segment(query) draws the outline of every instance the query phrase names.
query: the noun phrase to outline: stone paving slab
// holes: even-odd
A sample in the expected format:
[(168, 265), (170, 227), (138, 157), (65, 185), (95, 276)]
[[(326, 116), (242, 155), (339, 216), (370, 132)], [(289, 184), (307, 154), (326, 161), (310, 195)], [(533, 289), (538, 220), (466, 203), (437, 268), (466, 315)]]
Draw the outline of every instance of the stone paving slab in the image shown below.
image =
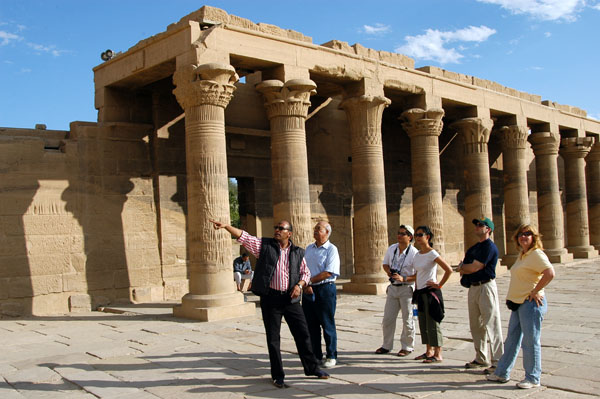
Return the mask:
[[(428, 365), (411, 359), (425, 350), (418, 335), (415, 353), (407, 358), (398, 358), (395, 354), (377, 355), (372, 352), (381, 345), (381, 324), (385, 297), (365, 296), (339, 293), (337, 316), (339, 362), (328, 381), (304, 376), (292, 337), (284, 322), (282, 328), (282, 352), (288, 388), (279, 390), (272, 386), (263, 325), (258, 311), (255, 316), (209, 323), (202, 323), (172, 317), (170, 304), (129, 305), (110, 309), (112, 313), (94, 312), (53, 317), (38, 317), (0, 320), (0, 341), (3, 345), (0, 361), (0, 398), (117, 398), (121, 399), (164, 398), (303, 398), (322, 397), (340, 399), (373, 397), (378, 398), (584, 398), (600, 395), (600, 307), (596, 292), (600, 278), (597, 273), (600, 260), (556, 266), (557, 276), (547, 290), (549, 311), (543, 324), (542, 341), (543, 372), (542, 387), (531, 390), (516, 390), (514, 383), (523, 378), (522, 361), (519, 355), (510, 384), (488, 383), (480, 370), (464, 370), (464, 364), (474, 356), (468, 325), (465, 289), (456, 284), (448, 284), (444, 290), (447, 314), (442, 326), (445, 338), (443, 363)], [(510, 275), (503, 273), (497, 279), (500, 297), (505, 297)], [(509, 312), (503, 307), (501, 312), (504, 332), (507, 328)], [(257, 297), (245, 293), (247, 301), (256, 303)]]

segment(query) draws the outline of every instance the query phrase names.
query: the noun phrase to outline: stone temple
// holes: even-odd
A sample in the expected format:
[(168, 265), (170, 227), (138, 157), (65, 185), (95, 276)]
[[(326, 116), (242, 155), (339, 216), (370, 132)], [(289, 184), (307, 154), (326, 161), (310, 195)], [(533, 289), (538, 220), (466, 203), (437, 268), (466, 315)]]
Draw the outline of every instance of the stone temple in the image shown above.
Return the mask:
[(454, 265), (474, 241), (471, 219), (484, 215), (492, 217), (496, 225), (494, 236), (504, 265), (511, 265), (517, 253), (511, 241), (512, 232), (523, 221), (539, 226), (547, 253), (554, 263), (597, 256), (600, 245), (600, 122), (586, 117), (586, 111), (554, 102), (489, 81), (434, 67), (415, 68), (412, 58), (335, 40), (319, 45), (303, 34), (266, 24), (258, 24), (216, 8), (204, 7), (94, 68), (96, 122), (72, 122), (69, 130), (0, 128), (0, 315), (53, 315), (84, 310), (113, 302), (183, 301), (174, 310), (175, 315), (203, 321), (253, 314), (254, 306), (235, 290), (231, 264), (236, 248), (225, 230), (213, 231), (208, 219), (229, 221), (228, 178), (237, 178), (242, 227), (255, 235), (271, 236), (273, 223), (284, 218), (294, 223), (294, 241), (303, 247), (311, 241), (313, 224), (323, 218), (333, 224), (332, 240), (340, 250), (345, 293), (381, 294), (387, 282), (380, 265), (387, 245), (395, 240), (398, 223), (432, 226), (435, 246)]

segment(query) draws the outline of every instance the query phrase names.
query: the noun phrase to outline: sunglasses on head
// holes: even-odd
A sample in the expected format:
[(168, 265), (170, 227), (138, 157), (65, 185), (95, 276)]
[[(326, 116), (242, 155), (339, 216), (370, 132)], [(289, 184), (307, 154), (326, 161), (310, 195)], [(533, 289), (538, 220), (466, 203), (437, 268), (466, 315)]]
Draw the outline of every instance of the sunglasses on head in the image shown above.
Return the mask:
[(522, 232), (517, 235), (517, 237), (525, 237), (523, 236), (528, 237), (533, 236), (533, 233), (530, 231), (524, 231), (526, 232)]

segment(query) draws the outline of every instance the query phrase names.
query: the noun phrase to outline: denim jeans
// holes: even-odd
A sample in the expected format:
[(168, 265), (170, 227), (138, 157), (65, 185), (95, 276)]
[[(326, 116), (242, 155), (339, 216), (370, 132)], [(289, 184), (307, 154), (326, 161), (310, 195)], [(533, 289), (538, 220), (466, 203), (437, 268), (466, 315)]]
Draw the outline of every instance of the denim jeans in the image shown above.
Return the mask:
[(512, 312), (510, 317), (507, 336), (504, 346), (504, 353), (499, 362), (495, 373), (498, 377), (509, 379), (511, 371), (514, 366), (517, 356), (521, 347), (523, 348), (523, 364), (526, 380), (533, 383), (539, 384), (541, 375), (541, 324), (544, 316), (547, 310), (547, 304), (545, 296), (541, 306), (537, 306), (536, 302), (527, 300), (519, 306), (518, 310)]
[(335, 323), (336, 299), (336, 287), (334, 283), (327, 283), (325, 284), (312, 286), (315, 296), (303, 295), (303, 309), (307, 322), (312, 344), (313, 352), (318, 360), (322, 359), (323, 355), (321, 344), (321, 327), (322, 327), (326, 350), (326, 358), (337, 359), (337, 336)]

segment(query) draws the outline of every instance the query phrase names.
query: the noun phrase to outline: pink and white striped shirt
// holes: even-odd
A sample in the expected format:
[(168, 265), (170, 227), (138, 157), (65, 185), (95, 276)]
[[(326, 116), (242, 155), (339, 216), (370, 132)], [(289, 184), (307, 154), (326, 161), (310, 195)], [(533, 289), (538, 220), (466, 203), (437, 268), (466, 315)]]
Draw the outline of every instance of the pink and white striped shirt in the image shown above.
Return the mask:
[[(270, 283), (270, 288), (280, 291), (287, 291), (289, 283), (289, 263), (288, 258), (291, 245), (286, 248), (280, 247), (280, 254), (273, 277)], [(241, 243), (245, 248), (257, 258), (259, 257), (262, 245), (261, 239), (251, 235), (243, 230), (241, 235), (237, 241)], [(307, 286), (311, 277), (310, 271), (306, 264), (305, 258), (303, 258), (300, 267), (300, 279), (304, 281)]]

